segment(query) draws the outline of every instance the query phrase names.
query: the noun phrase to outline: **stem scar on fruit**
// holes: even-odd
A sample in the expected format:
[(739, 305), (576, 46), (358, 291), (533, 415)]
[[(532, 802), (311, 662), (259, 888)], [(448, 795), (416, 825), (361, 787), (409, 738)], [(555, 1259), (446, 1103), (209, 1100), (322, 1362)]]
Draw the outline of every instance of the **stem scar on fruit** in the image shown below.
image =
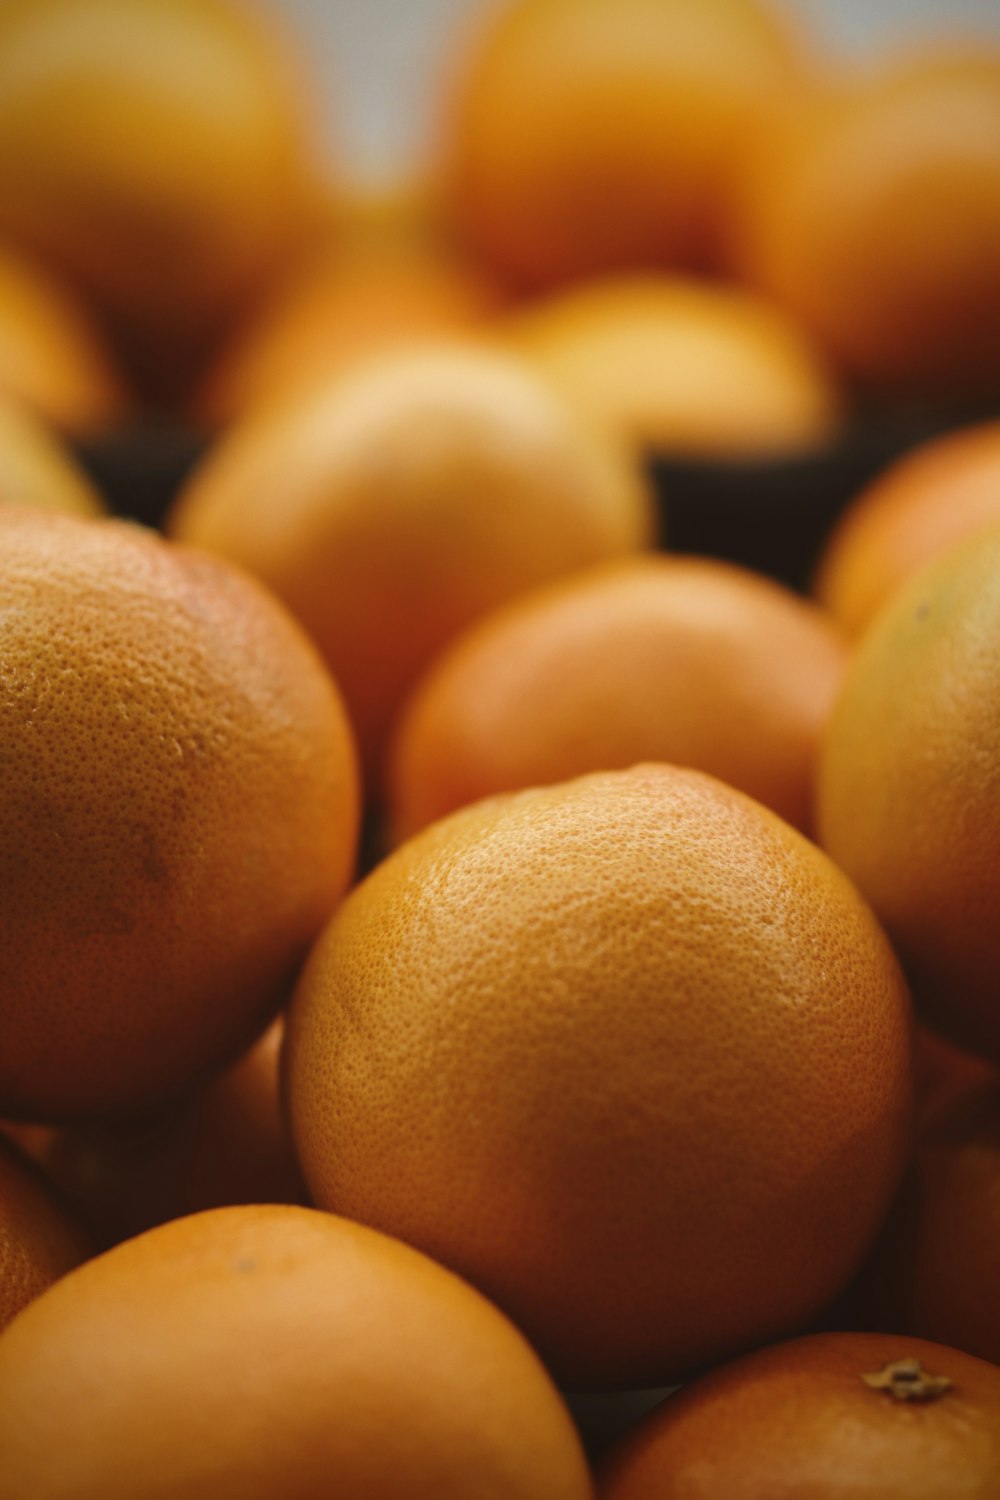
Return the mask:
[(927, 1401), (936, 1400), (952, 1387), (953, 1382), (946, 1376), (933, 1376), (927, 1373), (917, 1358), (905, 1358), (887, 1363), (880, 1372), (860, 1376), (864, 1383), (872, 1389), (884, 1391), (898, 1401)]

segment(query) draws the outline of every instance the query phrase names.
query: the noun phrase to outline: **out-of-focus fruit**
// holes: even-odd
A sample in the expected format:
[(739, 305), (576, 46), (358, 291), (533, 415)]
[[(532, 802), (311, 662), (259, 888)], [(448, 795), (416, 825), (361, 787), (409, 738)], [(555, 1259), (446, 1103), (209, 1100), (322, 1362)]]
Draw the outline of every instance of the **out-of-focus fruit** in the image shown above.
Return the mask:
[(915, 1108), (919, 1134), (931, 1130), (942, 1120), (954, 1112), (966, 1097), (970, 1096), (998, 1077), (997, 1067), (985, 1059), (956, 1046), (919, 1023), (915, 1028), (914, 1053)]
[(350, 895), (315, 948), (290, 1009), (285, 1071), (293, 1130), (314, 1201), (404, 1238), (467, 1277), (516, 1319), (568, 1387), (663, 1384), (683, 1371), (803, 1324), (846, 1282), (875, 1234), (900, 1175), (909, 1129), (909, 1016), (907, 992), (888, 942), (851, 884), (816, 847), (759, 804), (701, 773), (649, 765), (495, 799), (455, 813), (396, 850)]
[(439, 658), (421, 682), (401, 719), (390, 760), (389, 803), (397, 835), (406, 836), (446, 813), (486, 795), (557, 782), (588, 771), (625, 769), (641, 761), (665, 761), (705, 771), (759, 799), (801, 829), (811, 826), (815, 764), (822, 733), (841, 679), (846, 656), (837, 631), (822, 612), (770, 580), (714, 560), (660, 557), (626, 560), (551, 586), (514, 602), (475, 625)]
[(902, 59), (870, 75), (819, 92), (771, 115), (748, 154), (732, 236), (732, 260), (739, 270), (798, 317), (850, 373), (869, 383), (948, 396), (1000, 384), (1000, 54), (986, 43), (975, 50), (940, 47), (930, 54)]
[(123, 415), (124, 397), (96, 329), (69, 292), (41, 269), (5, 246), (0, 251), (0, 393), (27, 405), (42, 418), (64, 432), (85, 433), (108, 428)]
[(16, 504), (85, 517), (100, 516), (104, 509), (102, 498), (75, 462), (51, 433), (29, 410), (0, 397), (0, 504)]
[(714, 1372), (663, 1403), (628, 1436), (609, 1461), (600, 1486), (601, 1500), (650, 1500), (683, 1495), (684, 1500), (915, 1500), (992, 1500), (1000, 1467), (1000, 1369), (952, 1348), (898, 1335), (834, 1333), (805, 1338), (756, 1352)]
[(125, 342), (167, 365), (175, 355), (209, 344), (225, 320), (264, 287), (304, 235), (312, 189), (307, 182), (301, 80), (271, 25), (233, 0), (8, 0), (0, 10), (0, 231), (60, 269), (108, 315)]
[(918, 447), (884, 472), (849, 506), (827, 542), (816, 577), (815, 591), (820, 600), (853, 635), (863, 631), (886, 599), (910, 576), (964, 537), (1000, 524), (1000, 422), (992, 422), (948, 434)]
[(84, 1258), (88, 1250), (83, 1233), (57, 1201), (35, 1166), (8, 1140), (0, 1133), (0, 1331), (29, 1303)]
[(551, 579), (640, 547), (652, 537), (652, 496), (630, 454), (588, 423), (526, 365), (494, 352), (436, 345), (375, 360), (353, 378), (314, 392), (308, 401), (234, 427), (183, 493), (169, 523), (174, 535), (237, 561), (264, 580), (289, 606), (317, 642), (344, 693), (369, 768), (374, 774), (399, 703), (434, 655), (462, 628), (503, 601)]
[(714, 251), (738, 144), (748, 121), (799, 73), (798, 45), (776, 13), (757, 0), (520, 0), (504, 8), (459, 68), (447, 129), (451, 210), (456, 223), (479, 253), (516, 282), (537, 286), (608, 271), (704, 262)]
[(740, 288), (676, 278), (646, 276), (607, 280), (574, 289), (534, 305), (512, 319), (508, 329), (515, 346), (578, 402), (645, 450), (691, 458), (735, 460), (770, 457), (814, 448), (833, 438), (841, 421), (841, 400), (837, 386), (807, 336), (781, 310)]
[(916, 1003), (935, 1028), (962, 1045), (1000, 1061), (1000, 921), (1000, 576), (1000, 528), (960, 543), (905, 584), (878, 615), (861, 642), (828, 725), (818, 773), (817, 820), (821, 842), (867, 896), (889, 932), (911, 980)]
[(105, 521), (84, 521), (0, 507), (0, 651), (3, 661), (0, 725), (0, 1114), (55, 1120), (149, 1107), (246, 1047), (277, 1009), (307, 947), (352, 875), (359, 809), (354, 747), (335, 687), (292, 619), (256, 583), (215, 559), (169, 545), (141, 528)]
[(591, 1483), (570, 1417), (532, 1350), (505, 1317), (460, 1280), (405, 1246), (357, 1225), (306, 1208), (226, 1208), (171, 1223), (94, 1259), (24, 1312), (0, 1342), (0, 1497), (4, 1500), (60, 1500), (69, 1494), (113, 1500), (215, 1500), (238, 1495), (244, 1500), (467, 1500), (590, 1500)]

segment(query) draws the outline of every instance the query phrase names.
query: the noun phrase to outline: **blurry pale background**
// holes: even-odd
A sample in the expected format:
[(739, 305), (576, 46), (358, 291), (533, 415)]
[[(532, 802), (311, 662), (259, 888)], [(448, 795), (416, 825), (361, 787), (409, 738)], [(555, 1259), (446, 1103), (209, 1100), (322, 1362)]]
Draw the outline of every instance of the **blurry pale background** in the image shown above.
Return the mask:
[[(324, 130), (339, 162), (354, 176), (379, 182), (419, 161), (429, 139), (436, 91), (456, 39), (493, 0), (264, 0), (293, 28), (318, 80)], [(1000, 0), (784, 0), (783, 9), (801, 13), (818, 39), (840, 55), (865, 56), (899, 40), (929, 40), (947, 35), (989, 35), (1000, 40)]]

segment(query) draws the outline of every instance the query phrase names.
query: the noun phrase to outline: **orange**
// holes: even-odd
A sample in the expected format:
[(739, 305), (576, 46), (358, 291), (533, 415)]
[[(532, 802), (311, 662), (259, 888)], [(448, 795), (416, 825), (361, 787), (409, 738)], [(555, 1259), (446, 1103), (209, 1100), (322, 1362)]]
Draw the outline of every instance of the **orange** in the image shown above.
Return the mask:
[(351, 378), (317, 389), (308, 400), (235, 427), (189, 484), (168, 524), (180, 538), (232, 558), (263, 579), (290, 607), (314, 638), (342, 688), (370, 771), (374, 774), (399, 703), (431, 659), (461, 628), (505, 600), (548, 580), (644, 545), (652, 532), (652, 497), (631, 456), (588, 424), (527, 367), (493, 352), (431, 345), (382, 357)]
[(474, 1290), (421, 1255), (370, 1230), (306, 1208), (227, 1208), (174, 1222), (110, 1251), (68, 1278), (23, 1313), (0, 1342), (0, 1494), (3, 1500), (63, 1500), (69, 1494), (113, 1500), (275, 1500), (474, 1500), (590, 1500), (591, 1486), (578, 1440), (559, 1396), (523, 1337)]
[(600, 1490), (602, 1500), (646, 1500), (669, 1495), (691, 1500), (944, 1500), (992, 1500), (1000, 1467), (1000, 1369), (942, 1345), (891, 1335), (830, 1332), (762, 1350), (710, 1374), (657, 1408), (623, 1443), (607, 1467)]
[(104, 512), (104, 503), (100, 495), (50, 430), (28, 410), (0, 396), (0, 504), (15, 504), (86, 517), (96, 517)]
[(887, 469), (849, 505), (826, 544), (816, 578), (815, 593), (851, 634), (861, 634), (885, 600), (911, 575), (964, 537), (1000, 523), (1000, 422), (991, 422), (946, 434), (916, 448)]
[(295, 1141), (315, 1203), (400, 1236), (465, 1276), (514, 1317), (568, 1388), (650, 1385), (806, 1322), (846, 1282), (879, 1226), (901, 1168), (909, 1127), (909, 1019), (907, 993), (888, 943), (852, 886), (816, 847), (759, 804), (703, 774), (656, 765), (594, 775), (477, 804), (438, 823), (394, 852), (349, 896), (315, 947), (290, 1009), (285, 1075)]
[(86, 312), (65, 288), (35, 265), (4, 247), (0, 252), (0, 394), (19, 400), (53, 425), (69, 433), (87, 433), (109, 427), (123, 415), (125, 398), (99, 337)]
[(997, 975), (1000, 963), (1000, 713), (1000, 528), (956, 545), (903, 586), (879, 614), (860, 644), (828, 726), (818, 772), (818, 826), (821, 842), (867, 896), (890, 934), (913, 983), (915, 1000), (933, 1026), (958, 1043), (1000, 1061), (1000, 1007), (997, 1003)]
[(173, 356), (204, 347), (222, 323), (274, 276), (305, 230), (311, 193), (305, 156), (302, 82), (272, 27), (232, 0), (38, 0), (8, 0), (0, 12), (0, 231), (60, 269), (108, 315), (126, 342), (164, 365)]
[(511, 319), (509, 332), (514, 345), (571, 396), (643, 449), (689, 458), (733, 460), (763, 458), (816, 447), (833, 438), (840, 424), (841, 403), (837, 385), (808, 338), (782, 311), (743, 289), (675, 277), (634, 276), (604, 279), (548, 298)]
[(915, 1096), (917, 1120), (921, 1133), (934, 1127), (940, 1120), (953, 1112), (967, 1096), (977, 1091), (997, 1077), (997, 1068), (986, 1060), (954, 1045), (919, 1023), (915, 1028), (914, 1047)]
[(945, 1342), (1000, 1365), (1000, 1353), (1000, 1084), (995, 1073), (991, 1081), (966, 1091), (924, 1131), (887, 1233), (878, 1264), (879, 1324)]
[(307, 946), (349, 881), (354, 859), (358, 798), (353, 746), (335, 688), (298, 628), (256, 584), (217, 560), (170, 546), (139, 526), (83, 520), (0, 507), (0, 590), (2, 594), (0, 712), (0, 879), (0, 1114), (53, 1120), (146, 1107), (232, 1057), (261, 1031), (283, 998)]
[(837, 633), (821, 612), (776, 583), (731, 565), (690, 557), (657, 556), (618, 562), (533, 593), (478, 622), (436, 661), (416, 691), (400, 723), (392, 754), (389, 801), (397, 832), (404, 836), (463, 804), (494, 793), (556, 782), (593, 770), (625, 769), (641, 760), (666, 761), (703, 770), (749, 793), (803, 829), (812, 821), (813, 781), (820, 739), (842, 676), (846, 656)]
[(932, 53), (896, 59), (865, 76), (840, 83), (777, 112), (748, 154), (732, 233), (734, 266), (801, 320), (850, 374), (876, 385), (947, 395), (995, 388), (1000, 376), (1000, 50), (986, 42), (974, 48), (938, 46)]
[(453, 221), (485, 259), (518, 283), (538, 286), (608, 271), (701, 262), (713, 255), (738, 143), (749, 119), (799, 72), (798, 44), (769, 6), (756, 0), (521, 0), (505, 6), (458, 65), (443, 140)]
[(83, 1234), (53, 1195), (34, 1165), (8, 1140), (0, 1133), (0, 1331), (23, 1309), (57, 1279), (68, 1272), (84, 1258), (87, 1248)]

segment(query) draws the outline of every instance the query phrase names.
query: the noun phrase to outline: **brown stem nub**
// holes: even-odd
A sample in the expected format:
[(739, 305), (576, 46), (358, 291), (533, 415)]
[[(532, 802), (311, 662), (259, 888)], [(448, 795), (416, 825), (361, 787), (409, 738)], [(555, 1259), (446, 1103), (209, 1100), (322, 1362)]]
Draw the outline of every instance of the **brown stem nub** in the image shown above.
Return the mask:
[(883, 1391), (898, 1401), (931, 1401), (940, 1398), (954, 1383), (946, 1376), (932, 1376), (925, 1371), (919, 1360), (912, 1358), (904, 1358), (886, 1364), (881, 1371), (871, 1374), (863, 1374), (861, 1378), (871, 1389)]

